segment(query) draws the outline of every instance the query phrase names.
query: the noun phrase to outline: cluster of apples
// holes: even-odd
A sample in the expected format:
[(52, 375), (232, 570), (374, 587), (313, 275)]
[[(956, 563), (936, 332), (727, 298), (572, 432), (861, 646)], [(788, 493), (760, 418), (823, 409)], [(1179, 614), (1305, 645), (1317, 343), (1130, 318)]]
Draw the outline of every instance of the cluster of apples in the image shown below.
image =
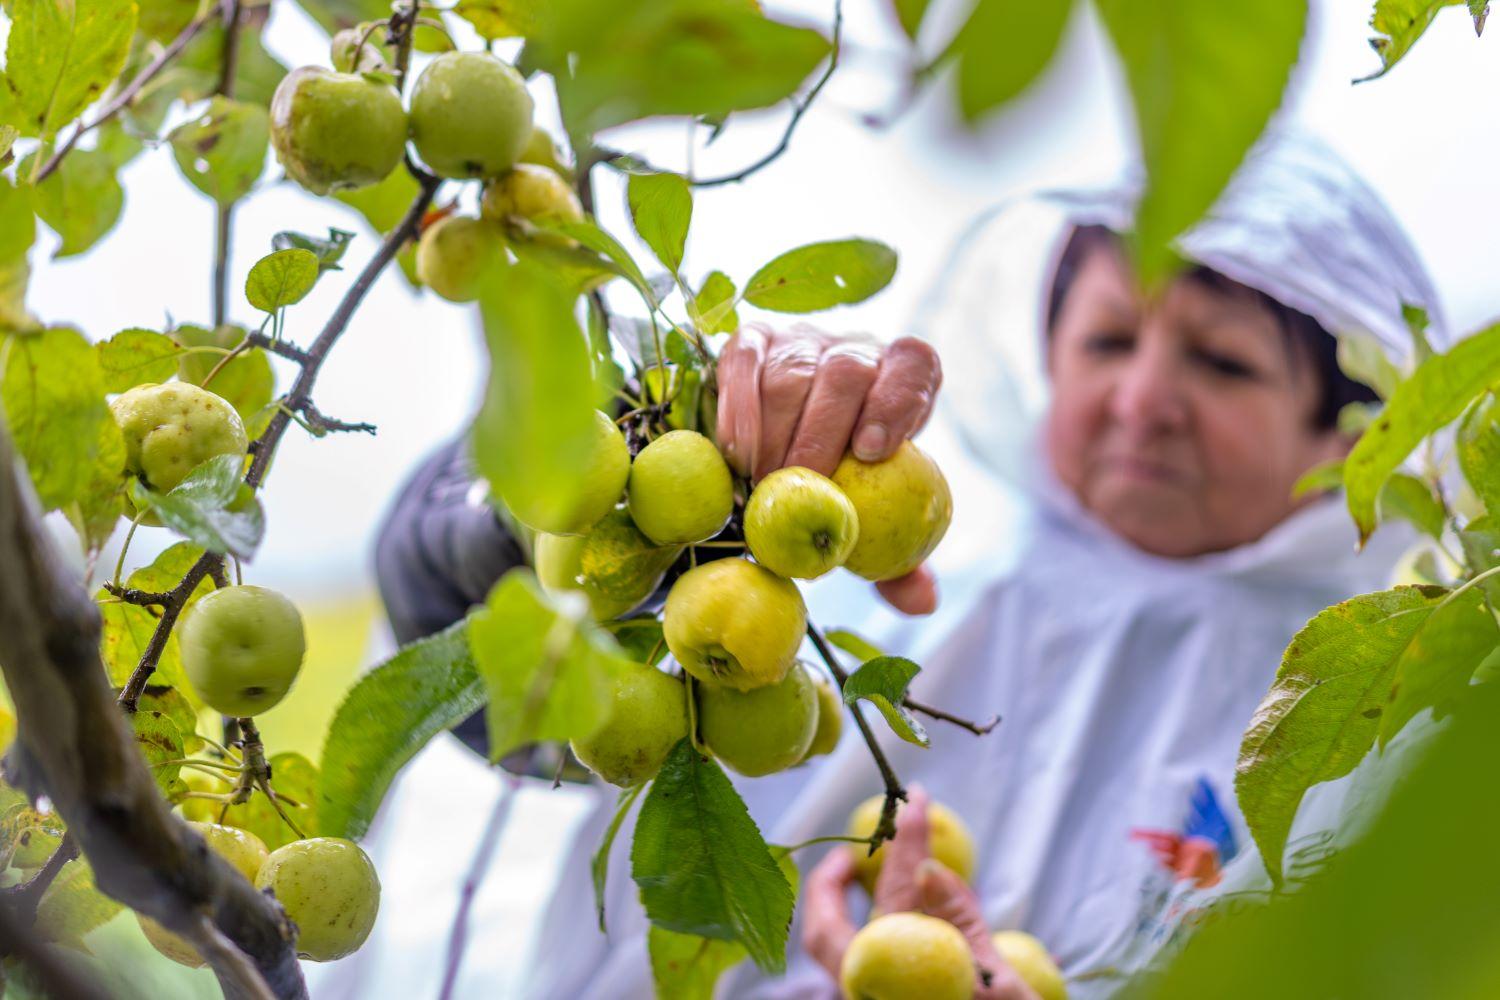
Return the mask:
[[(333, 961), (353, 953), (364, 943), (374, 924), (379, 907), (380, 885), (373, 863), (358, 845), (343, 838), (313, 838), (295, 841), (270, 852), (257, 835), (242, 829), (210, 823), (192, 822), (206, 844), (259, 889), (272, 891), (298, 929), (297, 948), (301, 957), (315, 961)], [(192, 944), (148, 917), (136, 914), (147, 940), (162, 954), (183, 965), (196, 968), (206, 964)]]
[[(662, 614), (664, 643), (694, 684), (697, 736), (724, 764), (746, 777), (771, 774), (833, 749), (842, 731), (841, 700), (829, 680), (796, 658), (807, 629), (806, 606), (794, 579), (814, 579), (841, 565), (870, 580), (892, 579), (912, 571), (936, 547), (951, 519), (951, 494), (937, 464), (909, 442), (887, 460), (868, 464), (846, 455), (831, 478), (796, 466), (767, 475), (743, 501), (744, 542), (749, 555), (714, 558), (691, 567), (671, 585)], [(550, 592), (581, 592), (599, 621), (623, 616), (649, 600), (685, 549), (715, 539), (732, 519), (737, 503), (735, 479), (713, 440), (691, 429), (672, 429), (648, 442), (633, 458), (622, 433), (610, 416), (597, 411), (589, 474), (576, 504), (566, 511), (510, 507), (516, 518), (538, 532), (532, 549), (539, 582)], [(613, 712), (601, 730), (572, 746), (581, 761), (606, 780), (625, 787), (650, 779), (690, 726), (682, 680), (643, 664), (619, 678)], [(719, 555), (718, 548), (701, 548), (697, 553)]]
[(285, 77), (274, 94), (271, 109), (271, 142), (287, 175), (317, 195), (367, 186), (384, 180), (401, 162), (409, 139), (428, 170), (445, 179), (483, 179), (485, 186), (479, 217), (448, 213), (424, 228), (417, 249), (418, 278), (440, 296), (459, 303), (477, 298), (479, 276), (504, 253), (506, 233), (521, 230), (524, 239), (567, 246), (565, 237), (525, 230), (525, 223), (582, 220), (584, 209), (563, 175), (568, 171), (551, 136), (533, 125), (533, 101), (519, 72), (488, 52), (447, 52), (435, 57), (415, 80), (407, 109), (392, 83), (394, 76), (368, 28), (350, 28), (335, 35), (330, 58), (334, 68), (303, 66)]

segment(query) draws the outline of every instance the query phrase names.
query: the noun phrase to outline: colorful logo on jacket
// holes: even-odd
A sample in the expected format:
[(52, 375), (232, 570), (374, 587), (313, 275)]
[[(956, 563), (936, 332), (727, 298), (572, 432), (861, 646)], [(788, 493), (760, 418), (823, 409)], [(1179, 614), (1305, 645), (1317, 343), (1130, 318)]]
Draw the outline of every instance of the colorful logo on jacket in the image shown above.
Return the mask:
[(1220, 879), (1223, 865), (1237, 853), (1237, 847), (1232, 827), (1208, 780), (1200, 776), (1194, 788), (1187, 816), (1180, 831), (1139, 829), (1131, 831), (1131, 838), (1145, 843), (1163, 865), (1178, 880), (1191, 879), (1198, 888), (1214, 886)]

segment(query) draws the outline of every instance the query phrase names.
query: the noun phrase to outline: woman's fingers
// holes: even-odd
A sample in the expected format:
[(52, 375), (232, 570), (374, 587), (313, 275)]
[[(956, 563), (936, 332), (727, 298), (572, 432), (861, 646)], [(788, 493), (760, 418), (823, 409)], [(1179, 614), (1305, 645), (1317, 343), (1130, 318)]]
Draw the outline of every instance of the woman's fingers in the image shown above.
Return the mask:
[(911, 337), (902, 337), (890, 344), (883, 353), (878, 374), (868, 394), (852, 438), (852, 446), (856, 456), (864, 461), (877, 461), (890, 456), (900, 444), (923, 426), (929, 416), (942, 379), (940, 363), (936, 352), (929, 344)]
[(929, 859), (921, 864), (917, 872), (918, 893), (922, 912), (949, 922), (963, 933), (973, 953), (980, 974), (975, 994), (976, 1000), (1038, 1000), (1035, 994), (1003, 959), (995, 948), (975, 892), (963, 879), (937, 861)]
[(761, 433), (761, 384), (763, 363), (770, 340), (769, 330), (756, 325), (742, 326), (724, 347), (718, 360), (717, 379), (719, 392), (716, 433), (718, 442), (729, 463), (742, 475), (749, 475), (760, 447)]
[(802, 943), (804, 948), (836, 981), (839, 977), (844, 954), (857, 930), (849, 917), (846, 888), (855, 877), (855, 863), (850, 851), (841, 846), (828, 853), (809, 873), (804, 884), (802, 900)]
[(935, 575), (924, 563), (909, 574), (895, 579), (876, 583), (876, 589), (885, 600), (899, 611), (909, 615), (927, 615), (936, 610), (938, 598)]
[(920, 786), (914, 785), (908, 790), (907, 804), (898, 810), (895, 837), (884, 845), (880, 871), (873, 894), (874, 913), (889, 913), (917, 910), (921, 906), (917, 872), (920, 866), (929, 856), (929, 826), (927, 818), (928, 796)]
[(811, 388), (807, 396), (791, 443), (781, 464), (808, 468), (830, 477), (847, 449), (851, 435), (870, 391), (876, 380), (880, 364), (880, 349), (873, 344), (859, 341), (841, 341), (830, 344), (821, 354)]

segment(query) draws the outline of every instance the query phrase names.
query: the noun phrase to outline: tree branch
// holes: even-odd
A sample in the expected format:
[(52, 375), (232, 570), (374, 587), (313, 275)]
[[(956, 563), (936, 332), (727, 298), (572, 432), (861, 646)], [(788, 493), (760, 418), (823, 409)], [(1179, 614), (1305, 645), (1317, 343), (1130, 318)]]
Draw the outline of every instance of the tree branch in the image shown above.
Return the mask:
[(143, 88), (173, 61), (210, 20), (219, 15), (218, 9), (213, 9), (203, 14), (188, 25), (145, 67), (120, 91), (100, 109), (89, 124), (77, 127), (66, 142), (44, 163), (32, 182), (39, 185), (58, 168), (62, 160), (76, 145), (83, 135), (101, 126), (127, 107)]
[[(212, 307), (213, 322), (216, 329), (226, 322), (228, 311), (228, 276), (231, 252), (234, 213), (237, 202), (232, 201), (226, 204), (217, 204)], [(240, 0), (223, 0), (227, 5), (220, 72), (216, 93), (228, 99), (234, 98), (239, 57), (239, 43), (242, 13)]]
[(58, 949), (47, 948), (34, 931), (32, 919), (20, 916), (0, 900), (0, 954), (11, 954), (36, 975), (46, 996), (65, 997), (69, 1000), (112, 1000), (112, 995), (92, 977), (67, 962)]
[(76, 840), (65, 834), (58, 846), (39, 871), (26, 882), (0, 891), (0, 902), (10, 906), (12, 914), (22, 923), (29, 924), (35, 919), (42, 897), (67, 863), (77, 857), (79, 852)]
[(935, 719), (947, 722), (980, 736), (988, 734), (1000, 723), (1001, 718), (998, 714), (990, 716), (984, 723), (977, 723), (914, 700), (908, 697), (903, 700), (903, 705), (907, 708), (927, 715)]
[[(0, 427), (0, 666), (19, 719), (18, 743), (13, 753), (22, 785), (47, 796), (88, 859), (100, 890), (181, 934), (192, 936), (199, 914), (204, 914), (248, 957), (277, 998), (300, 1000), (307, 996), (294, 948), (294, 931), (276, 901), (260, 893), (181, 820), (173, 816), (138, 750), (126, 716), (116, 708), (99, 653), (101, 617), (89, 595), (69, 574), (45, 529), (7, 432)], [(224, 956), (208, 956), (227, 996), (255, 997), (255, 986)]]
[(119, 694), (118, 703), (128, 713), (134, 713), (140, 698), (165, 649), (167, 641), (189, 598), (201, 581), (222, 565), (223, 556), (206, 551), (193, 565), (175, 587), (164, 595), (147, 594), (142, 596), (150, 598), (164, 596), (160, 604), (162, 613), (139, 662)]

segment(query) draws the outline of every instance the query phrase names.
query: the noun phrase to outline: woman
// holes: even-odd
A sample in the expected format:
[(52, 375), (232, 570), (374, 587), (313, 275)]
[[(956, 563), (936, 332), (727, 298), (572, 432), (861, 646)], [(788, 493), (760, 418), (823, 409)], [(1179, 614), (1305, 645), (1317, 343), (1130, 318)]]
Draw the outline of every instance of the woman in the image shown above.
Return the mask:
[[(930, 909), (967, 927), (994, 979), (983, 996), (1030, 1000), (1028, 992), (985, 946), (984, 929), (1021, 928), (1040, 936), (1070, 974), (1075, 996), (1108, 995), (1117, 971), (1160, 935), (1165, 913), (1189, 890), (1205, 889), (1248, 839), (1233, 808), (1232, 773), (1239, 738), (1295, 629), (1323, 606), (1384, 584), (1401, 538), (1383, 531), (1356, 560), (1353, 529), (1336, 499), (1293, 499), (1292, 486), (1312, 466), (1344, 455), (1353, 440), (1337, 426), (1342, 406), (1374, 397), (1338, 371), (1332, 332), (1372, 335), (1396, 355), (1409, 350), (1402, 305), (1422, 306), (1436, 322), (1436, 297), (1400, 231), (1371, 192), (1325, 151), (1285, 138), (1258, 148), (1212, 214), (1180, 243), (1193, 267), (1151, 297), (1137, 289), (1117, 237), (1129, 225), (1129, 197), (1056, 196), (1032, 201), (1054, 216), (1056, 241), (1027, 341), (1050, 385), (1050, 400), (1023, 478), (1030, 512), (1008, 554), (1001, 540), (952, 534), (947, 544), (974, 552), (977, 569), (944, 579), (942, 603), (928, 569), (879, 587), (891, 607), (921, 620), (879, 611), (852, 622), (849, 583), (836, 583), (809, 595), (814, 618), (850, 625), (924, 667), (912, 689), (924, 702), (1006, 718), (988, 737), (935, 730), (932, 750), (881, 738), (897, 772), (964, 816), (980, 852), (972, 893), (920, 860), (924, 854), (920, 815), (904, 812), (885, 899)], [(1026, 408), (996, 392), (1017, 333), (995, 270), (1013, 243), (1017, 208), (986, 216), (966, 240), (924, 318), (938, 348), (907, 338), (885, 348), (816, 332), (743, 329), (720, 355), (719, 443), (734, 465), (755, 478), (788, 463), (829, 471), (845, 448), (878, 459), (922, 427), (940, 389), (940, 351), (957, 429), (987, 464), (999, 469)], [(611, 938), (593, 936), (588, 864), (612, 809), (602, 801), (599, 815), (580, 830), (537, 946), (531, 997), (628, 997), (650, 995), (643, 922), (628, 876), (628, 835), (616, 839), (608, 892)], [(880, 788), (865, 748), (851, 736), (823, 763), (740, 785), (769, 842), (794, 843), (840, 831), (852, 806)], [(842, 950), (852, 933), (847, 851), (832, 848), (806, 879), (788, 975), (771, 980), (744, 966), (727, 975), (721, 997), (829, 997)], [(430, 510), (382, 544), (382, 586), (397, 626), (412, 601), (406, 573)], [(1185, 869), (1172, 844), (1195, 847)]]

